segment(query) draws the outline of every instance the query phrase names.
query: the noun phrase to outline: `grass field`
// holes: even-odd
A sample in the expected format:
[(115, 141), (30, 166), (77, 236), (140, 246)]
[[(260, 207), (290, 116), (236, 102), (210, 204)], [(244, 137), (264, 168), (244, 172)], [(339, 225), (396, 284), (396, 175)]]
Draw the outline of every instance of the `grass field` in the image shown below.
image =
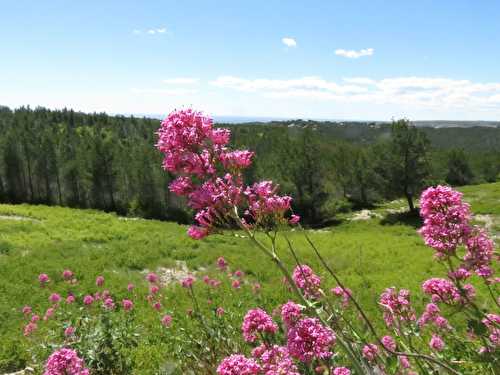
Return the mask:
[[(19, 309), (26, 304), (36, 307), (46, 302), (46, 295), (37, 292), (37, 275), (43, 272), (58, 276), (64, 268), (73, 269), (82, 284), (91, 289), (97, 274), (104, 275), (108, 288), (122, 291), (129, 281), (145, 287), (144, 270), (155, 270), (159, 267), (175, 267), (176, 261), (185, 261), (189, 269), (199, 274), (215, 272), (214, 262), (222, 254), (234, 268), (241, 268), (251, 279), (259, 280), (262, 285), (262, 304), (271, 309), (286, 299), (289, 293), (281, 284), (281, 275), (260, 254), (247, 239), (234, 234), (210, 237), (202, 241), (191, 240), (186, 235), (186, 227), (171, 223), (139, 219), (127, 219), (96, 211), (55, 207), (20, 205), (0, 205), (0, 343), (0, 371), (6, 371), (30, 361), (24, 352), (28, 344), (22, 334), (23, 320)], [(347, 217), (334, 227), (308, 232), (332, 266), (373, 315), (377, 312), (376, 302), (381, 291), (388, 286), (406, 287), (417, 295), (422, 281), (432, 276), (440, 276), (444, 270), (432, 258), (432, 251), (425, 246), (417, 233), (418, 220), (409, 220), (403, 215), (386, 210), (399, 208), (397, 202), (377, 208), (374, 212), (379, 215), (367, 220), (351, 220)], [(491, 231), (500, 232), (500, 183), (466, 187), (462, 189), (474, 212), (487, 216)], [(298, 250), (301, 260), (320, 270), (318, 263), (299, 232), (289, 232), (288, 236)], [(177, 285), (170, 288), (171, 311), (185, 311), (191, 302)], [(246, 309), (245, 294), (250, 291), (241, 290), (241, 301), (232, 301), (232, 308), (236, 317)], [(280, 252), (288, 265), (293, 265), (282, 240)], [(418, 306), (423, 302), (417, 298), (414, 302)], [(139, 345), (138, 351), (145, 350), (145, 345)], [(138, 307), (138, 314), (145, 310)]]

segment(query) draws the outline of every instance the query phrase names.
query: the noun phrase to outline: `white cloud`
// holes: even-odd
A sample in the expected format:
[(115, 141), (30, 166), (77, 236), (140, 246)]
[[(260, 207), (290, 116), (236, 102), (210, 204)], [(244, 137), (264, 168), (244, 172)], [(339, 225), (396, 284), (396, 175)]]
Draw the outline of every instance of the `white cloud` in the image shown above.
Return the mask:
[(135, 29), (133, 30), (133, 34), (137, 35), (145, 33), (146, 34), (152, 35), (159, 34), (170, 34), (167, 30), (167, 28), (165, 27), (161, 27), (159, 28), (153, 28), (145, 30)]
[(371, 56), (375, 53), (373, 48), (365, 48), (367, 49), (362, 49), (358, 51), (354, 50), (350, 50), (340, 49), (335, 50), (335, 54), (339, 56), (342, 56), (348, 58), (352, 58), (356, 59), (360, 57), (367, 56)]
[(348, 83), (362, 85), (372, 85), (376, 83), (376, 81), (372, 79), (364, 77), (353, 77), (349, 78), (343, 78), (343, 81)]
[(163, 80), (163, 83), (173, 85), (188, 85), (195, 84), (199, 82), (199, 79), (197, 78), (185, 77), (179, 77), (177, 78), (172, 78)]
[(310, 100), (326, 100), (347, 103), (364, 103), (380, 105), (388, 104), (393, 105), (409, 105), (421, 108), (468, 108), (472, 110), (494, 107), (500, 109), (500, 83), (478, 83), (467, 80), (461, 80), (437, 77), (402, 77), (388, 78), (377, 80), (365, 77), (343, 78), (341, 82), (329, 81), (316, 76), (285, 80), (264, 78), (254, 79), (249, 79), (231, 76), (222, 76), (209, 83), (216, 87), (257, 94), (269, 98), (302, 98)]
[(297, 47), (296, 39), (288, 37), (284, 37), (283, 39), (282, 37), (282, 43), (286, 45), (286, 46), (291, 48), (293, 47)]
[(323, 91), (333, 93), (343, 93), (364, 92), (368, 89), (359, 86), (351, 85), (340, 85), (334, 82), (329, 82), (319, 77), (313, 76), (287, 80), (267, 79), (256, 79), (252, 80), (229, 76), (222, 76), (209, 83), (215, 86), (230, 88), (240, 91), (255, 92), (259, 91), (276, 92), (284, 93), (298, 90), (301, 92)]

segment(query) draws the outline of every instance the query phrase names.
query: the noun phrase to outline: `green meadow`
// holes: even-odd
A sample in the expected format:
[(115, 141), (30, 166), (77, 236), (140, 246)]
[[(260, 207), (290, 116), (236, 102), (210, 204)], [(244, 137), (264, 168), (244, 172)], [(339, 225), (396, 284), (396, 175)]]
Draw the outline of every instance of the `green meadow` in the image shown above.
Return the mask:
[[(168, 222), (121, 217), (97, 211), (32, 205), (0, 205), (0, 371), (4, 372), (30, 364), (28, 352), (29, 340), (23, 337), (22, 330), (24, 322), (21, 309), (25, 305), (46, 306), (47, 294), (40, 291), (37, 280), (39, 273), (47, 273), (53, 279), (61, 278), (61, 271), (69, 267), (76, 275), (80, 284), (90, 290), (95, 289), (95, 277), (102, 274), (106, 280), (106, 287), (115, 293), (125, 295), (127, 283), (132, 282), (140, 288), (146, 288), (145, 272), (163, 267), (175, 268), (179, 261), (184, 261), (189, 270), (200, 278), (205, 274), (216, 274), (215, 260), (223, 255), (233, 269), (240, 269), (245, 272), (247, 280), (259, 282), (262, 286), (259, 304), (269, 310), (286, 301), (290, 294), (282, 284), (280, 272), (239, 232), (213, 236), (201, 241), (194, 241), (186, 235), (187, 227)], [(335, 226), (317, 230), (308, 230), (309, 235), (335, 271), (360, 300), (370, 314), (379, 314), (377, 303), (378, 297), (385, 288), (392, 286), (410, 289), (415, 297), (413, 301), (418, 309), (424, 302), (420, 290), (420, 283), (430, 277), (443, 275), (444, 268), (432, 259), (433, 251), (426, 247), (417, 232), (420, 222), (398, 211), (405, 203), (396, 201), (373, 209), (370, 218), (354, 220), (356, 213), (343, 216)], [(479, 214), (477, 222), (485, 224), (496, 236), (500, 231), (500, 183), (463, 187), (466, 200), (471, 203), (473, 212)], [(222, 284), (232, 295), (241, 296), (222, 301), (237, 325), (250, 303), (256, 303), (249, 287), (233, 292), (230, 285)], [(164, 348), (159, 344), (143, 339), (132, 354), (139, 361), (158, 363), (165, 360)], [(301, 261), (310, 265), (321, 274), (319, 263), (299, 231), (285, 233), (293, 244)], [(190, 306), (191, 302), (184, 290), (176, 283), (172, 283), (167, 292), (168, 309), (179, 316)], [(291, 270), (294, 264), (282, 238), (279, 243), (279, 254)], [(144, 315), (144, 325), (154, 324), (147, 305), (138, 305), (135, 314)], [(334, 286), (327, 281), (325, 287)]]

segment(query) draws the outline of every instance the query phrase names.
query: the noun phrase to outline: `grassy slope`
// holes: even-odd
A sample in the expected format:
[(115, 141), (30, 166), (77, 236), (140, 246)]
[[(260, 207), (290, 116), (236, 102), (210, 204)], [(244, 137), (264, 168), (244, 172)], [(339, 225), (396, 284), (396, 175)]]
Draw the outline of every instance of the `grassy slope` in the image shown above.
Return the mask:
[[(56, 276), (65, 268), (71, 268), (78, 276), (80, 282), (92, 289), (96, 274), (104, 274), (109, 289), (122, 289), (130, 281), (140, 284), (144, 276), (140, 271), (174, 264), (176, 260), (186, 260), (190, 269), (211, 266), (219, 255), (224, 255), (231, 264), (261, 281), (267, 307), (271, 307), (287, 298), (287, 293), (279, 282), (281, 276), (246, 239), (230, 235), (211, 237), (203, 241), (193, 241), (185, 235), (186, 228), (172, 223), (146, 220), (124, 220), (113, 215), (90, 210), (76, 210), (67, 208), (20, 205), (0, 205), (0, 215), (16, 215), (28, 217), (34, 220), (0, 219), (0, 339), (21, 337), (22, 319), (19, 309), (26, 303), (35, 307), (45, 302), (46, 296), (35, 289), (37, 275), (42, 272)], [(309, 232), (313, 240), (347, 284), (374, 314), (376, 307), (376, 300), (381, 291), (388, 286), (406, 287), (416, 293), (422, 281), (433, 275), (442, 275), (442, 267), (432, 261), (432, 251), (424, 246), (416, 231), (416, 225), (398, 220), (383, 220), (376, 218), (364, 221), (345, 221), (329, 230)], [(500, 215), (500, 183), (467, 187), (463, 189), (474, 210), (481, 213), (494, 214), (498, 224)], [(290, 232), (289, 236), (303, 260), (319, 270), (318, 264), (299, 233)], [(183, 308), (189, 304), (184, 294), (174, 288), (175, 300), (171, 308)], [(280, 247), (286, 262), (292, 265), (292, 260), (286, 253), (285, 246)]]

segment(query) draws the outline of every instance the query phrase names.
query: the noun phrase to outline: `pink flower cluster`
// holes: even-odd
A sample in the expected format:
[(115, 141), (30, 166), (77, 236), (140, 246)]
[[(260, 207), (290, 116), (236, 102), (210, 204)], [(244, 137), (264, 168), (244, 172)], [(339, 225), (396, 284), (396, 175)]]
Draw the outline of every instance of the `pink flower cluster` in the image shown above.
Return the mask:
[(447, 320), (447, 319), (440, 315), (440, 309), (435, 303), (430, 303), (426, 305), (425, 311), (422, 314), (417, 323), (421, 328), (431, 323), (433, 323), (437, 328), (442, 329), (452, 329)]
[(321, 278), (315, 274), (313, 270), (309, 266), (305, 265), (299, 265), (295, 267), (292, 276), (293, 280), (297, 287), (301, 289), (306, 297), (311, 298), (318, 298), (320, 295), (319, 289), (321, 282)]
[(476, 230), (474, 234), (467, 239), (466, 244), (466, 252), (463, 258), (464, 262), (464, 267), (467, 269), (474, 270), (478, 276), (487, 278), (493, 275), (493, 271), (490, 266), (493, 258), (494, 250), (494, 243), (483, 230)]
[(437, 251), (436, 256), (440, 258), (444, 258), (454, 254), (457, 247), (464, 242), (470, 230), (469, 222), (470, 216), (470, 212), (469, 205), (462, 202), (462, 194), (448, 187), (440, 186), (427, 188), (422, 194), (420, 200), (420, 213), (424, 220), (424, 224), (420, 231), (424, 239), (426, 244)]
[(304, 318), (289, 328), (287, 336), (287, 345), (290, 355), (298, 359), (303, 362), (310, 362), (313, 358), (324, 359), (330, 358), (333, 354), (330, 350), (331, 346), (335, 344), (336, 337), (333, 331), (328, 327), (323, 326), (317, 318)]
[(442, 186), (428, 188), (421, 194), (421, 214), (424, 220), (424, 224), (420, 231), (426, 244), (436, 250), (436, 256), (440, 259), (446, 259), (452, 255), (456, 255), (456, 251), (459, 245), (465, 245), (466, 252), (462, 259), (463, 263), (458, 268), (450, 273), (450, 278), (460, 280), (470, 277), (470, 271), (474, 271), (479, 277), (488, 278), (493, 276), (492, 262), (494, 253), (494, 243), (484, 231), (470, 225), (470, 212), (469, 205), (462, 202), (462, 194), (448, 187)]
[(438, 351), (438, 352), (443, 350), (445, 345), (444, 341), (442, 339), (439, 335), (435, 334), (433, 334), (429, 343), (429, 345), (433, 350)]
[[(196, 225), (189, 228), (188, 235), (195, 239), (200, 239), (224, 227), (233, 226), (239, 218), (235, 217), (235, 208), (242, 209), (245, 217), (240, 218), (245, 225), (273, 225), (286, 222), (284, 215), (290, 208), (291, 197), (276, 195), (277, 187), (268, 181), (256, 184), (251, 187), (243, 185), (242, 171), (250, 166), (254, 153), (247, 150), (230, 150), (227, 146), (230, 139), (230, 131), (226, 129), (215, 129), (211, 119), (196, 111), (186, 109), (173, 111), (163, 120), (157, 133), (158, 137), (157, 148), (164, 154), (163, 169), (179, 176), (168, 186), (173, 193), (188, 197), (188, 205), (197, 211), (195, 217)], [(296, 223), (299, 217), (295, 217), (291, 220)]]
[(500, 315), (490, 313), (485, 316), (487, 317), (483, 319), (482, 322), (487, 328), (489, 333), (489, 339), (491, 343), (494, 347), (500, 347)]
[(248, 358), (243, 355), (239, 354), (234, 354), (230, 356), (225, 358), (224, 358), (217, 368), (217, 375), (253, 375), (260, 374), (261, 368), (257, 362), (253, 359)]
[(342, 302), (342, 307), (345, 308), (348, 306), (352, 295), (352, 291), (348, 288), (343, 289), (342, 287), (338, 286), (336, 287), (335, 287), (330, 290), (332, 294), (336, 296), (341, 298)]
[(362, 354), (364, 358), (371, 362), (375, 360), (378, 354), (379, 349), (377, 345), (369, 343), (364, 346), (362, 350)]
[(449, 280), (441, 278), (432, 278), (425, 281), (422, 285), (423, 292), (431, 296), (431, 298), (434, 303), (438, 302), (442, 302), (447, 304), (466, 303), (468, 299), (472, 299), (475, 295), (475, 290), (471, 284), (467, 284), (463, 286), (463, 296), (457, 287)]
[(291, 327), (295, 325), (301, 317), (302, 315), (302, 307), (294, 302), (293, 301), (289, 301), (281, 306), (281, 316), (282, 320), (285, 324), (287, 327)]
[(391, 287), (386, 289), (380, 296), (379, 303), (384, 309), (383, 317), (387, 327), (393, 327), (395, 320), (402, 322), (413, 321), (416, 319), (415, 312), (410, 303), (410, 291), (403, 289), (396, 293), (396, 288)]
[(263, 374), (268, 375), (280, 375), (284, 374), (289, 375), (300, 375), (298, 369), (290, 355), (288, 350), (286, 347), (274, 345), (269, 347), (263, 344), (252, 351), (252, 355), (261, 362), (261, 366)]
[(66, 348), (61, 349), (56, 351), (51, 354), (46, 362), (44, 375), (89, 375), (89, 370), (85, 368), (83, 360), (79, 357), (75, 350)]
[(254, 342), (257, 338), (257, 334), (273, 334), (277, 331), (278, 327), (271, 318), (263, 309), (257, 308), (248, 311), (244, 318), (242, 326), (242, 330), (245, 341), (250, 342)]
[(344, 367), (337, 367), (333, 369), (332, 372), (333, 375), (351, 375), (351, 371), (348, 368)]

